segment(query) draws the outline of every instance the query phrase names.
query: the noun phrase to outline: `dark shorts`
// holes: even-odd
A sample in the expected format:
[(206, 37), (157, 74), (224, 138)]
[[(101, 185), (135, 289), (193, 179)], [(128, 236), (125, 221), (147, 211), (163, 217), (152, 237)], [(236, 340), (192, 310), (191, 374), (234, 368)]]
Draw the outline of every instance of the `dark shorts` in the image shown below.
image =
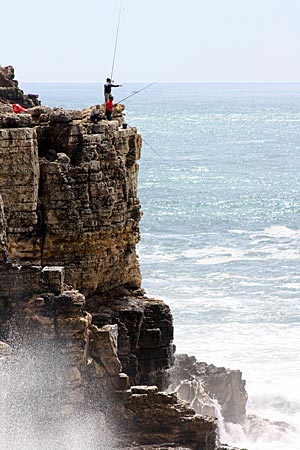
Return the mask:
[(98, 122), (100, 119), (100, 114), (94, 114), (90, 116), (90, 120), (94, 123), (98, 123)]
[(111, 112), (107, 110), (105, 111), (105, 115), (107, 119), (108, 120), (112, 120), (112, 112)]

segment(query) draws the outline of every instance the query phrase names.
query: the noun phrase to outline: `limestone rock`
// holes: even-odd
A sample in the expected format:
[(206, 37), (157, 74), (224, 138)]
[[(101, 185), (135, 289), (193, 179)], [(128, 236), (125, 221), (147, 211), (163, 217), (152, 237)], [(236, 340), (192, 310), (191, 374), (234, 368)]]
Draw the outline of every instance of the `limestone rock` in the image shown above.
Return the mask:
[(12, 113), (14, 112), (13, 109), (12, 105), (9, 104), (0, 99), (0, 111), (1, 115), (3, 113)]
[(40, 104), (38, 99), (38, 95), (32, 94), (25, 95), (23, 91), (18, 87), (18, 83), (15, 79), (14, 69), (12, 66), (0, 67), (0, 100), (5, 101), (8, 103), (17, 103), (21, 104), (24, 108), (29, 108)]
[(118, 329), (117, 325), (106, 325), (101, 328), (93, 327), (91, 340), (92, 340), (91, 352), (91, 356), (100, 362), (104, 368), (107, 373), (111, 376), (116, 376), (121, 372), (122, 368), (120, 361), (117, 355), (117, 343)]
[[(97, 297), (87, 298), (87, 306), (92, 315), (94, 324), (99, 328), (108, 323), (118, 325), (118, 356), (122, 364), (123, 370), (129, 376), (131, 383), (153, 384), (158, 385), (160, 389), (165, 389), (169, 381), (167, 374), (166, 369), (170, 368), (173, 363), (174, 348), (172, 344), (173, 336), (173, 319), (169, 308), (161, 301), (143, 297), (123, 296), (118, 299), (117, 298), (102, 301), (100, 305)], [(145, 336), (149, 328), (154, 322), (156, 326), (155, 333), (149, 332), (145, 341)], [(156, 338), (159, 334), (159, 340)]]
[(49, 118), (49, 122), (52, 124), (57, 123), (68, 123), (72, 121), (72, 115), (67, 111), (62, 108), (54, 108), (50, 114)]
[[(201, 381), (204, 391), (210, 398), (216, 399), (221, 407), (222, 415), (227, 422), (238, 423), (244, 423), (246, 416), (247, 393), (245, 389), (245, 382), (242, 378), (242, 373), (238, 370), (231, 370), (223, 367), (219, 368), (213, 365), (209, 365), (203, 362), (197, 362), (195, 357), (186, 355), (176, 355), (175, 364), (170, 373), (172, 382), (170, 389), (176, 389), (185, 380), (189, 386), (189, 383), (196, 379)], [(188, 389), (185, 390), (181, 389), (182, 398), (190, 402), (195, 398)], [(194, 394), (196, 393), (196, 389), (194, 389)]]
[(217, 424), (215, 419), (207, 417), (203, 417), (195, 414), (194, 410), (188, 407), (187, 403), (181, 401), (173, 394), (167, 394), (159, 392), (152, 387), (132, 387), (125, 402), (125, 407), (133, 416), (127, 428), (127, 434), (137, 436), (139, 443), (143, 445), (152, 443), (159, 444), (170, 442), (188, 445), (188, 447), (197, 450), (215, 450), (218, 444), (218, 439)]
[(0, 116), (0, 128), (12, 128), (31, 127), (32, 125), (32, 118), (30, 114), (26, 114), (22, 113), (23, 114), (7, 113), (1, 113)]
[(64, 271), (63, 267), (55, 267), (57, 266), (47, 267), (47, 266), (42, 269), (42, 283), (44, 284), (46, 292), (47, 290), (51, 291), (55, 293), (55, 294), (59, 294), (61, 293), (63, 289), (64, 279)]

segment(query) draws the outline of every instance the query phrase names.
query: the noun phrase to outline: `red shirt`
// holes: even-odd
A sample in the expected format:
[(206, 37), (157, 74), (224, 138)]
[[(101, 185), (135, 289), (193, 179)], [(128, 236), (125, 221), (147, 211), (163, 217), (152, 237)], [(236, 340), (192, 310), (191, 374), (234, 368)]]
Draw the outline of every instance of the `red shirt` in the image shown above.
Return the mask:
[(113, 102), (110, 100), (109, 99), (106, 103), (106, 110), (110, 112), (113, 112)]

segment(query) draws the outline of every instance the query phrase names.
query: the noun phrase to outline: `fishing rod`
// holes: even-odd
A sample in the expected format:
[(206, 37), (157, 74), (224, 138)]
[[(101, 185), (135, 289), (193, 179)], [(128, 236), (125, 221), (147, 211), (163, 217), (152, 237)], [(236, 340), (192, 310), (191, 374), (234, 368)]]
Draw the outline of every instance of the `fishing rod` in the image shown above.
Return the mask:
[(159, 83), (159, 82), (163, 80), (160, 80), (162, 79), (158, 80), (149, 84), (146, 86), (142, 88), (137, 91), (134, 91), (133, 93), (117, 102), (116, 103), (120, 104), (122, 102), (134, 96), (135, 95), (136, 95), (142, 91), (147, 89), (152, 86)]
[(120, 0), (120, 6), (119, 10), (118, 21), (116, 35), (114, 50), (112, 66), (111, 73), (111, 80), (113, 80), (113, 74), (115, 61), (117, 46), (119, 31), (120, 22), (121, 14), (122, 4), (123, 0)]

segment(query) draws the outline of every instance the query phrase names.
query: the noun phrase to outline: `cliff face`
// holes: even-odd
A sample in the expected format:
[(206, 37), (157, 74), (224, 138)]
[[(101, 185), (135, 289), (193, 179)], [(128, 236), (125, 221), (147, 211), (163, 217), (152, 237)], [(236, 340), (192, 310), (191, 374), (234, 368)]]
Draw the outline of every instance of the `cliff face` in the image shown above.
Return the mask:
[(34, 116), (3, 113), (0, 131), (0, 157), (2, 169), (0, 176), (0, 190), (3, 204), (2, 225), (3, 258), (7, 260), (2, 271), (4, 278), (10, 273), (2, 292), (7, 297), (16, 298), (45, 291), (45, 274), (51, 274), (54, 292), (58, 293), (67, 286), (77, 289), (86, 296), (86, 305), (96, 324), (118, 323), (120, 330), (120, 358), (134, 381), (161, 378), (161, 372), (171, 364), (173, 331), (170, 310), (161, 302), (144, 299), (141, 289), (141, 277), (135, 247), (139, 237), (140, 204), (137, 195), (137, 182), (138, 166), (136, 162), (140, 155), (141, 139), (134, 128), (120, 129), (118, 120), (92, 125), (80, 111), (53, 110), (39, 107), (30, 111)]
[[(20, 104), (31, 107), (28, 114), (13, 114), (10, 104), (18, 98), (8, 89), (4, 103), (0, 104), (0, 339), (13, 347), (11, 356), (4, 343), (5, 355), (0, 355), (1, 367), (19, 357), (20, 349), (27, 348), (30, 355), (54, 353), (56, 362), (67, 365), (63, 399), (49, 415), (53, 417), (71, 415), (77, 411), (101, 410), (104, 403), (107, 417), (112, 417), (124, 444), (133, 441), (151, 445), (169, 441), (186, 444), (190, 449), (215, 450), (217, 443), (217, 427), (215, 419), (202, 418), (173, 394), (163, 394), (157, 390), (168, 385), (167, 369), (173, 364), (174, 355), (172, 314), (162, 301), (146, 298), (141, 287), (141, 276), (135, 247), (139, 239), (140, 204), (137, 195), (138, 160), (140, 156), (142, 140), (135, 128), (123, 128), (122, 106), (118, 107), (113, 121), (93, 124), (88, 119), (90, 111), (69, 111), (28, 104), (25, 96)], [(0, 67), (0, 72), (9, 86), (18, 89), (11, 69)], [(40, 373), (39, 365), (33, 367), (33, 372)]]
[[(0, 187), (7, 224), (7, 247), (10, 260), (20, 263), (26, 261), (43, 265), (62, 265), (65, 269), (65, 282), (87, 294), (109, 291), (124, 285), (136, 288), (140, 287), (141, 279), (135, 248), (139, 238), (140, 205), (137, 196), (137, 181), (138, 167), (136, 161), (140, 156), (141, 138), (134, 129), (120, 129), (117, 122), (93, 125), (82, 119), (81, 112), (70, 112), (59, 110), (44, 113), (42, 108), (34, 112), (37, 125), (33, 126), (31, 117), (27, 115), (9, 117), (10, 123), (3, 123), (0, 132), (0, 154), (2, 170), (0, 176)], [(19, 123), (13, 122), (14, 117)], [(43, 122), (39, 123), (41, 115)]]

